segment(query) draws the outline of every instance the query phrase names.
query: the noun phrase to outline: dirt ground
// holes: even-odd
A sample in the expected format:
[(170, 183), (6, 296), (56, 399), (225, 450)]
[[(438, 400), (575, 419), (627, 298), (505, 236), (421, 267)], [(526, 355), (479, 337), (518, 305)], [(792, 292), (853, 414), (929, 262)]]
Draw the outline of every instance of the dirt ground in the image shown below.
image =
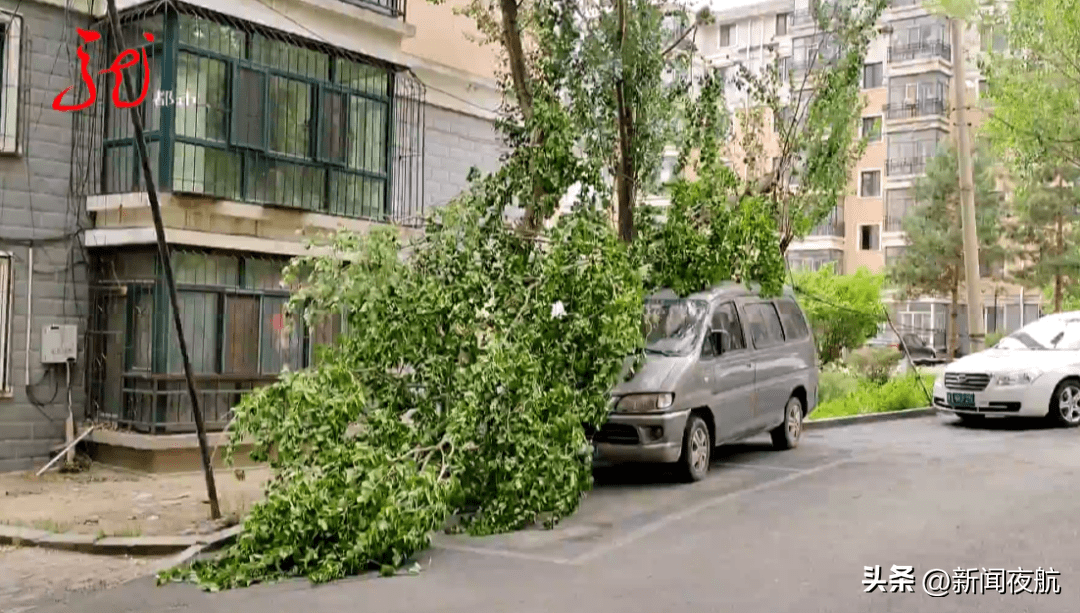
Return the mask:
[(99, 556), (36, 548), (20, 548), (0, 546), (0, 613), (25, 613), (37, 607), (66, 603), (72, 597), (111, 587), (139, 577), (157, 572), (166, 558), (111, 556)]
[[(56, 532), (65, 532), (106, 536), (147, 536), (192, 534), (209, 532), (220, 526), (210, 523), (205, 481), (202, 473), (164, 474), (151, 475), (129, 472), (95, 465), (83, 472), (64, 474), (53, 471), (37, 478), (31, 473), (0, 473), (0, 523)], [(269, 469), (219, 470), (214, 473), (222, 515), (235, 519), (243, 516), (252, 504), (262, 499), (263, 485), (270, 475)]]

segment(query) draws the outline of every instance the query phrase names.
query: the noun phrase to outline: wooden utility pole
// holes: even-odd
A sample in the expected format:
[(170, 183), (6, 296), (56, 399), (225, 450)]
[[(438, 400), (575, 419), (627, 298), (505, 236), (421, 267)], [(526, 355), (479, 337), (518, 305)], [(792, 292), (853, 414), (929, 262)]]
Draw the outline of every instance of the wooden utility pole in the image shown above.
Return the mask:
[(966, 72), (964, 53), (964, 39), (965, 27), (962, 19), (951, 17), (952, 59), (954, 101), (956, 109), (959, 179), (961, 202), (964, 258), (969, 340), (969, 353), (982, 351), (985, 337), (980, 279), (979, 250), (975, 210), (972, 153), (967, 113)]
[[(198, 401), (188, 350), (183, 330), (169, 248), (166, 241), (159, 201), (144, 137), (143, 123), (140, 105), (130, 108), (135, 139), (155, 228), (159, 255), (163, 265), (169, 294), (175, 329), (179, 345), (201, 455), (212, 519), (217, 519), (221, 516), (202, 414)], [(125, 48), (115, 0), (106, 0), (113, 51), (118, 58)], [(129, 101), (137, 100), (134, 88), (126, 71), (119, 71), (114, 76), (121, 78)]]

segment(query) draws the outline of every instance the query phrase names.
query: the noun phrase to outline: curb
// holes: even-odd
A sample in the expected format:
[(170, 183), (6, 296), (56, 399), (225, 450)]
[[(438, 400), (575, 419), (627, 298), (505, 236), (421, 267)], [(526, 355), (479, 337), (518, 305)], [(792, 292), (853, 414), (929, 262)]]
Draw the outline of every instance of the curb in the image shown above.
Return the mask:
[(803, 423), (804, 430), (829, 429), (833, 428), (879, 422), (926, 417), (937, 414), (937, 409), (930, 407), (911, 409), (898, 411), (874, 413), (817, 420), (808, 420)]
[[(180, 559), (185, 555), (189, 559), (201, 553), (223, 547), (232, 541), (242, 531), (242, 525), (237, 525), (205, 535), (181, 536), (122, 537), (100, 537), (82, 534), (64, 534), (4, 525), (0, 525), (0, 545), (9, 545), (46, 548), (98, 555), (159, 556), (178, 554)], [(172, 564), (183, 563), (184, 559)]]

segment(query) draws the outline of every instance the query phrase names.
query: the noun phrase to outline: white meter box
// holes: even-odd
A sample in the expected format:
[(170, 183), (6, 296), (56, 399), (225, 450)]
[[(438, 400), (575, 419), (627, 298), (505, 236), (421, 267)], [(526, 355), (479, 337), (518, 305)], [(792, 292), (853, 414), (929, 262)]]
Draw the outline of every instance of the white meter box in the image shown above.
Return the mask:
[(76, 360), (77, 356), (77, 325), (46, 325), (42, 331), (41, 351), (42, 363), (49, 364), (63, 363)]

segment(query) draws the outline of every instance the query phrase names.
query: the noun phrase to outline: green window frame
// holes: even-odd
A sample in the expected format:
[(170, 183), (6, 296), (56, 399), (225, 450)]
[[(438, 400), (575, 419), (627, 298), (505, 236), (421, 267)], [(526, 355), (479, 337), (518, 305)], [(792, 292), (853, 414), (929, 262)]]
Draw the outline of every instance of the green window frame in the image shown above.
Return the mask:
[[(393, 176), (394, 70), (349, 54), (323, 51), (252, 26), (241, 29), (200, 17), (171, 14), (164, 17), (168, 43), (148, 47), (160, 61), (161, 81), (178, 98), (185, 98), (192, 82), (197, 90), (194, 110), (160, 107), (162, 129), (147, 133), (147, 140), (161, 143), (151, 154), (160, 156), (160, 189), (355, 218), (384, 219), (391, 212)], [(140, 186), (132, 138), (105, 138), (102, 184), (104, 193), (131, 191)], [(202, 28), (217, 45), (177, 33), (181, 21), (185, 29)], [(107, 169), (116, 174), (118, 162), (123, 168), (122, 181), (108, 181)], [(153, 92), (149, 92), (146, 104), (153, 105)], [(216, 68), (209, 76), (198, 71)]]

